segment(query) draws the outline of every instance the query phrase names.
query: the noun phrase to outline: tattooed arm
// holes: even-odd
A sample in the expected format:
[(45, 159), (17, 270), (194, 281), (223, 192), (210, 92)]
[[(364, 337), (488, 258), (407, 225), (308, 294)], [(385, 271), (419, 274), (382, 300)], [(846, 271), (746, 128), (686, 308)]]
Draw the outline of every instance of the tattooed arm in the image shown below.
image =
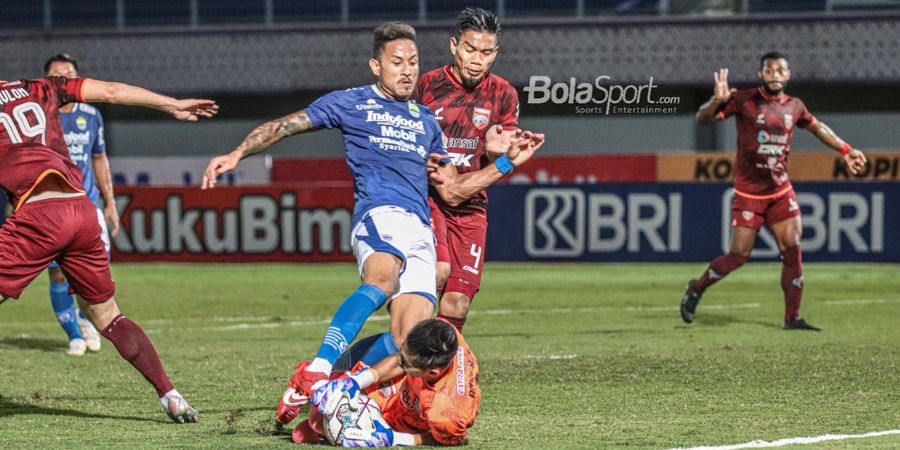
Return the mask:
[(859, 150), (853, 148), (839, 137), (836, 134), (829, 126), (817, 120), (806, 128), (811, 132), (824, 144), (838, 151), (840, 151), (844, 160), (852, 174), (856, 174), (865, 167), (867, 161), (864, 153)]
[(218, 176), (235, 168), (241, 159), (264, 151), (284, 138), (306, 132), (315, 131), (305, 110), (302, 110), (265, 123), (255, 128), (231, 153), (213, 158), (204, 173), (201, 189), (214, 188)]

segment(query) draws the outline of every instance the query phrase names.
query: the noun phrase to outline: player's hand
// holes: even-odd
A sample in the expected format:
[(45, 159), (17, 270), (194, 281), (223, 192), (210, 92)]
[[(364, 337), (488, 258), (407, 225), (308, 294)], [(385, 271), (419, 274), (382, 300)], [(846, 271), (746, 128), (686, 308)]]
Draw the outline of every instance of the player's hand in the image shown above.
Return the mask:
[(219, 107), (214, 100), (200, 99), (181, 99), (166, 107), (165, 110), (178, 120), (195, 122), (201, 117), (210, 118), (217, 114)]
[(320, 413), (325, 414), (331, 414), (337, 406), (338, 402), (345, 394), (352, 399), (360, 392), (360, 386), (356, 381), (349, 377), (339, 378), (326, 383), (315, 391), (310, 399), (311, 403), (315, 404)]
[(447, 181), (445, 177), (440, 173), (439, 169), (444, 166), (450, 163), (448, 155), (439, 153), (429, 153), (427, 161), (427, 172), (430, 184), (439, 185)]
[(356, 428), (345, 430), (342, 438), (336, 444), (346, 448), (358, 448), (363, 447), (367, 448), (376, 447), (388, 447), (393, 446), (394, 440), (394, 431), (388, 426), (377, 420), (374, 422), (376, 430), (372, 432), (366, 432)]
[(120, 219), (115, 203), (108, 203), (104, 209), (104, 216), (107, 223), (110, 227), (110, 236), (114, 238), (116, 237), (119, 231), (120, 225)]
[(500, 125), (493, 125), (485, 132), (485, 151), (489, 160), (491, 161), (508, 152), (512, 141), (511, 133), (504, 133), (504, 128)]
[(233, 152), (228, 154), (214, 157), (209, 164), (204, 172), (201, 187), (201, 189), (210, 189), (215, 187), (218, 176), (234, 169), (238, 164), (241, 157)]
[(852, 149), (851, 151), (842, 156), (849, 169), (851, 173), (855, 175), (859, 173), (865, 166), (867, 164), (867, 160), (863, 152), (856, 149)]
[(545, 138), (542, 133), (535, 133), (531, 131), (519, 131), (513, 139), (508, 152), (507, 156), (517, 168), (529, 160), (539, 148), (543, 145)]
[(721, 68), (719, 71), (714, 73), (714, 98), (720, 103), (726, 103), (731, 97), (732, 93), (736, 91), (736, 89), (730, 89), (728, 83), (727, 76), (728, 78), (729, 69), (725, 68)]

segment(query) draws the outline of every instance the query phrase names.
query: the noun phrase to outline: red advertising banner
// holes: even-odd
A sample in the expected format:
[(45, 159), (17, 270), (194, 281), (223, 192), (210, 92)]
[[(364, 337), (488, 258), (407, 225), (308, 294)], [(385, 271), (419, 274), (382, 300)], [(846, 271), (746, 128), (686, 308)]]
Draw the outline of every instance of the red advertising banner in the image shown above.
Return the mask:
[(634, 155), (600, 155), (578, 156), (538, 156), (515, 170), (513, 174), (500, 182), (520, 184), (556, 184), (565, 183), (590, 184), (616, 182), (653, 182), (656, 178), (656, 155), (650, 154), (638, 154)]
[(353, 189), (346, 186), (318, 186), (280, 185), (282, 186), (224, 187), (206, 191), (195, 188), (121, 187), (117, 189), (116, 198), (122, 221), (120, 232), (112, 241), (112, 261), (117, 262), (175, 261), (180, 262), (330, 262), (354, 260), (350, 242), (353, 206)]
[[(537, 156), (526, 164), (515, 170), (514, 174), (499, 183), (534, 184), (555, 184), (566, 183), (589, 184), (611, 182), (654, 182), (657, 175), (657, 156), (652, 154), (638, 155), (597, 155), (575, 156)], [(351, 177), (345, 161), (341, 158), (274, 158), (272, 168), (272, 182), (339, 182), (352, 183)]]
[(313, 183), (322, 182), (336, 182), (345, 183), (349, 186), (352, 185), (352, 179), (345, 158), (274, 158), (272, 165), (271, 180), (276, 183), (291, 182)]

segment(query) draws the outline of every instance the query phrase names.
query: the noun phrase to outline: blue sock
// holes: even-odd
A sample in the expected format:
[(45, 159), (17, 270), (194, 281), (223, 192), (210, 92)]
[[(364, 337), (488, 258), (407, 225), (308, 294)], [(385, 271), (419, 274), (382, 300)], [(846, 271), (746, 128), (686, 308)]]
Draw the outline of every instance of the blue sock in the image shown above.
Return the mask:
[(369, 366), (374, 364), (389, 356), (399, 352), (399, 348), (388, 331), (380, 334), (369, 336), (356, 342), (345, 351), (334, 365), (333, 372), (343, 372), (352, 370), (355, 364), (360, 361)]
[(69, 287), (67, 282), (61, 283), (56, 283), (51, 281), (49, 290), (52, 306), (60, 325), (68, 335), (69, 340), (83, 338), (77, 323), (77, 316), (74, 298), (68, 294)]
[(336, 312), (326, 333), (321, 346), (316, 355), (316, 359), (322, 359), (333, 365), (341, 354), (346, 348), (348, 343), (355, 339), (368, 317), (383, 305), (387, 299), (386, 293), (373, 285), (363, 284), (353, 293), (345, 299)]

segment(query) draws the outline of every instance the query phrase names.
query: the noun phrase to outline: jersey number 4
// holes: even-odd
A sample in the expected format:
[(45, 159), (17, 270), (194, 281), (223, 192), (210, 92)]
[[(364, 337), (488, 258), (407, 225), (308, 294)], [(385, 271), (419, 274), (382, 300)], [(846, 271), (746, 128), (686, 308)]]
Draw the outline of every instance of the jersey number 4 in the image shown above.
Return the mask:
[[(16, 106), (11, 112), (11, 115), (0, 112), (0, 120), (8, 135), (12, 144), (20, 144), (24, 142), (23, 136), (28, 138), (40, 136), (42, 145), (46, 145), (46, 136), (45, 134), (47, 122), (45, 114), (38, 104), (31, 102), (27, 102)], [(29, 121), (28, 114), (30, 111), (34, 118), (34, 125)]]

